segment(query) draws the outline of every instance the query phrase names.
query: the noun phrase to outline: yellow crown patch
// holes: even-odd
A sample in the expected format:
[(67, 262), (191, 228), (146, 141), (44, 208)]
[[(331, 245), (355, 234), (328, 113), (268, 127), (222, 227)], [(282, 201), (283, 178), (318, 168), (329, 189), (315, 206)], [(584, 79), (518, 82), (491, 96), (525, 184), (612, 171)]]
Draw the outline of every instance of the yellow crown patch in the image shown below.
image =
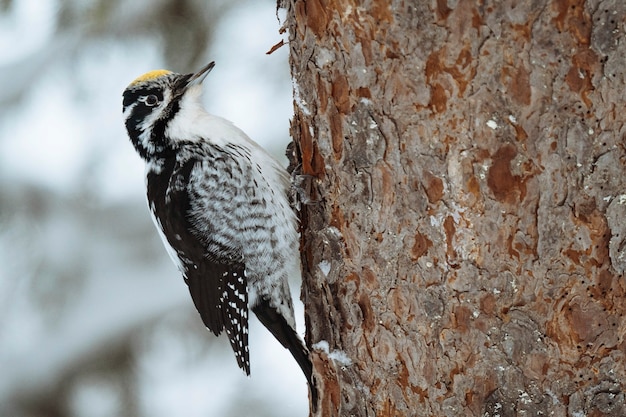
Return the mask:
[(153, 70), (146, 73), (138, 77), (131, 82), (128, 87), (131, 87), (142, 82), (154, 80), (158, 78), (166, 75), (172, 73), (172, 71), (161, 69), (157, 70)]

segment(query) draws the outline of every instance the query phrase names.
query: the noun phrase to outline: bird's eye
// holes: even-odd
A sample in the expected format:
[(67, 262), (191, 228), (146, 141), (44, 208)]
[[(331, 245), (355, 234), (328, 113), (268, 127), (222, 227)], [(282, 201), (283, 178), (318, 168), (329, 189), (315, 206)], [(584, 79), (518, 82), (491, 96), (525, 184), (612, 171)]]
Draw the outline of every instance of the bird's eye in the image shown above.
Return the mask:
[(157, 105), (159, 102), (159, 100), (157, 96), (153, 94), (150, 95), (146, 96), (145, 96), (142, 101), (148, 106), (152, 107), (153, 106)]

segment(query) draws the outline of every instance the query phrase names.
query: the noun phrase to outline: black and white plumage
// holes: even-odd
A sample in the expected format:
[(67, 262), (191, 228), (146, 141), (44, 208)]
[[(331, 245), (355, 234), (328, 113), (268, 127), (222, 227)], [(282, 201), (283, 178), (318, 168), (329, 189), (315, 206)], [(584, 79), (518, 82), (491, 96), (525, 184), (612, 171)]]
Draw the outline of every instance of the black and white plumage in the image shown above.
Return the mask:
[(307, 377), (315, 405), (317, 396), (309, 353), (296, 331), (292, 302), (288, 285), (288, 276), (300, 273), (299, 243), (296, 216), (288, 201), (290, 178), (277, 161), (230, 122), (206, 112), (201, 103), (202, 81), (215, 64), (211, 63), (195, 74), (182, 75), (163, 70), (152, 71), (134, 80), (123, 93), (123, 109), (127, 131), (136, 150), (146, 163), (148, 203), (156, 226), (172, 259), (184, 276), (194, 303), (205, 325), (217, 336), (223, 331), (227, 333), (238, 364), (246, 374), (250, 373), (248, 345), (248, 309), (252, 310), (259, 319), (294, 357)]

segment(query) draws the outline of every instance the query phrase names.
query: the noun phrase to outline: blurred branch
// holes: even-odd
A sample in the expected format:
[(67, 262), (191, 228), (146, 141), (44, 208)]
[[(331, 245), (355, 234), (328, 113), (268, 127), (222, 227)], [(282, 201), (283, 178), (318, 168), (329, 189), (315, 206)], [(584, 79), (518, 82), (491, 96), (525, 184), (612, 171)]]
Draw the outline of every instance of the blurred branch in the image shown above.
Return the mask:
[[(239, 2), (194, 0), (137, 2), (97, 0), (88, 3), (75, 0), (63, 2), (57, 15), (55, 24), (56, 30), (52, 37), (44, 47), (38, 49), (16, 61), (0, 66), (0, 77), (11, 80), (0, 92), (0, 107), (16, 104), (29, 91), (29, 87), (45, 69), (51, 68), (57, 63), (63, 61), (101, 40), (132, 41), (139, 39), (154, 39), (156, 43), (163, 45), (162, 52), (167, 66), (180, 71), (199, 66), (206, 59), (204, 55), (213, 41), (216, 24), (225, 14)], [(11, 14), (14, 5), (13, 0), (0, 0), (0, 13)]]
[(164, 45), (163, 53), (168, 64), (174, 68), (186, 68), (199, 65), (202, 55), (208, 48), (214, 38), (214, 30), (220, 17), (239, 2), (194, 0), (135, 2), (98, 0), (86, 7), (82, 1), (66, 1), (58, 14), (57, 28), (59, 34), (68, 33), (78, 33), (86, 41), (97, 39), (115, 38), (119, 40), (131, 40), (139, 37), (154, 38)]

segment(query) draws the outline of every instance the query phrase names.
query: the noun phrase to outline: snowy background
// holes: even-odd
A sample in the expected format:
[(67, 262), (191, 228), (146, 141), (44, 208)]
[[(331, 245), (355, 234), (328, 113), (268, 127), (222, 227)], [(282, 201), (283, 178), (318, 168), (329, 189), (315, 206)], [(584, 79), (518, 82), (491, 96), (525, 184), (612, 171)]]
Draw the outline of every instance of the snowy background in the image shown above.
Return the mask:
[[(132, 0), (1, 0), (0, 5), (0, 283), (0, 417), (197, 416), (305, 416), (308, 411), (305, 378), (292, 358), (254, 318), (250, 330), (252, 375), (249, 379), (239, 370), (225, 336), (216, 339), (202, 326), (183, 281), (170, 261), (150, 220), (145, 200), (143, 164), (126, 138), (121, 112), (121, 95), (128, 82), (151, 69), (164, 68), (191, 73), (213, 59), (217, 65), (205, 82), (205, 102), (208, 110), (231, 120), (283, 161), (292, 109), (287, 46), (268, 56), (264, 54), (281, 39), (274, 0)], [(298, 281), (292, 282), (300, 333), (304, 331)]]

